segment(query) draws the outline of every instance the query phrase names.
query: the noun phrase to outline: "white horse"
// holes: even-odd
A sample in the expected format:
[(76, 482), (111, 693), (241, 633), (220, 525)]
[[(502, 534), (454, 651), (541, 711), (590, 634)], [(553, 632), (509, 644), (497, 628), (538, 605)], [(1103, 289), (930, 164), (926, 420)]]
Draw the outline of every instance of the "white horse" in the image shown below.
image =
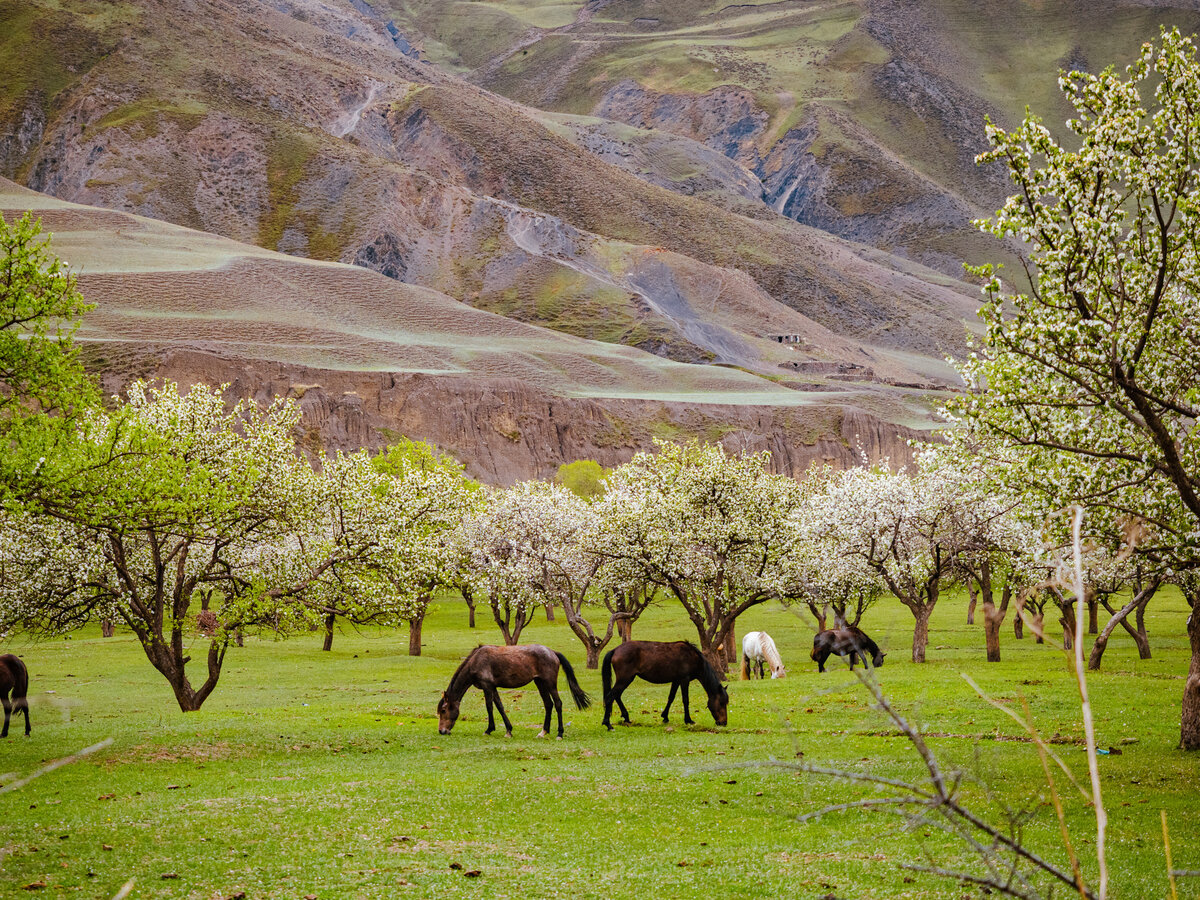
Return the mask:
[(744, 636), (741, 669), (741, 680), (751, 679), (751, 667), (756, 667), (760, 678), (764, 678), (764, 661), (770, 666), (772, 679), (786, 677), (786, 672), (781, 657), (772, 638), (765, 632), (750, 632)]

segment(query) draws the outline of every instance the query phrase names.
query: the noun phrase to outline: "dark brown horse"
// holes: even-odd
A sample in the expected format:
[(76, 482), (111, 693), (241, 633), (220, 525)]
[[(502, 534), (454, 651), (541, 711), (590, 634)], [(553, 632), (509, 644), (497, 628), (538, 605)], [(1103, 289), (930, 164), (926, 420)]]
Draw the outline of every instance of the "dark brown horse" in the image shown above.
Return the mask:
[(29, 735), (31, 731), (27, 696), (28, 684), (28, 672), (21, 659), (12, 654), (0, 655), (0, 701), (3, 705), (4, 717), (3, 728), (0, 732), (0, 738), (7, 737), (10, 723), (10, 716), (13, 709), (24, 712), (25, 722), (25, 734)]
[(498, 710), (505, 724), (506, 736), (512, 737), (512, 725), (504, 709), (497, 688), (520, 688), (532, 681), (537, 686), (545, 707), (545, 720), (539, 737), (545, 736), (550, 730), (552, 707), (557, 713), (559, 739), (563, 737), (562, 703), (557, 687), (559, 668), (563, 670), (577, 708), (583, 709), (590, 705), (590, 698), (579, 685), (571, 665), (565, 656), (542, 645), (519, 646), (479, 646), (460, 664), (438, 704), (439, 734), (449, 734), (459, 715), (462, 696), (472, 687), (479, 687), (484, 694), (488, 717), (487, 735), (495, 730), (493, 706)]
[(848, 659), (852, 670), (857, 658), (865, 667), (869, 653), (871, 660), (871, 665), (876, 668), (883, 666), (885, 656), (876, 643), (857, 627), (848, 625), (841, 628), (818, 632), (814, 637), (811, 658), (818, 663), (819, 672), (825, 672), (824, 664), (832, 653)]
[(708, 708), (718, 726), (727, 725), (728, 694), (718, 675), (697, 647), (686, 641), (667, 642), (629, 641), (607, 653), (603, 659), (602, 674), (605, 709), (603, 724), (611, 731), (610, 715), (613, 703), (617, 703), (625, 724), (631, 720), (620, 696), (636, 676), (655, 684), (671, 683), (671, 688), (666, 706), (660, 716), (667, 723), (669, 711), (677, 691), (682, 691), (685, 724), (693, 724), (689, 710), (688, 687), (690, 681), (698, 679), (708, 695)]

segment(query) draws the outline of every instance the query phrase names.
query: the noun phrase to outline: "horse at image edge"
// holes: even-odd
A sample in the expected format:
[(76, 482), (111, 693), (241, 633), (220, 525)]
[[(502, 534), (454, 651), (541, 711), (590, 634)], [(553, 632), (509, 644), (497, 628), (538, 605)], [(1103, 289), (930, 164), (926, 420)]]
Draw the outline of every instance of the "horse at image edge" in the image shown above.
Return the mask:
[(2, 702), (4, 714), (3, 728), (0, 732), (0, 739), (8, 736), (11, 710), (23, 711), (25, 719), (25, 734), (29, 735), (31, 731), (27, 694), (28, 688), (28, 671), (20, 658), (11, 654), (0, 655), (0, 702)]

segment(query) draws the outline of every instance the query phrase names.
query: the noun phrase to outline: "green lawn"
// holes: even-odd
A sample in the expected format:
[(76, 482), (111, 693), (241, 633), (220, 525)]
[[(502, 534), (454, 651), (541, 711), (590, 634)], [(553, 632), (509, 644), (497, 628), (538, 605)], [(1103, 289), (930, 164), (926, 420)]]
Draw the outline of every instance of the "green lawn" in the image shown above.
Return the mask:
[[(403, 632), (340, 633), (331, 654), (320, 653), (318, 636), (256, 641), (231, 651), (221, 684), (202, 712), (184, 716), (131, 637), (102, 638), (90, 630), (66, 640), (14, 644), (32, 672), (33, 735), (24, 739), (20, 724), (0, 747), (0, 772), (30, 773), (45, 762), (111, 736), (112, 747), (0, 797), (0, 895), (28, 896), (21, 887), (44, 880), (46, 896), (109, 897), (135, 877), (134, 897), (365, 897), (426, 896), (523, 897), (975, 897), (972, 888), (900, 870), (898, 863), (922, 861), (919, 838), (882, 813), (847, 812), (800, 825), (797, 814), (863, 795), (862, 790), (765, 764), (773, 759), (857, 768), (902, 778), (920, 777), (915, 755), (867, 705), (864, 691), (841, 670), (819, 675), (808, 658), (809, 624), (786, 609), (760, 608), (745, 616), (739, 632), (762, 627), (773, 633), (790, 671), (786, 680), (730, 684), (730, 727), (718, 730), (693, 692), (694, 728), (684, 728), (677, 706), (670, 728), (657, 721), (667, 691), (638, 681), (625, 695), (636, 726), (604, 732), (599, 708), (569, 712), (566, 741), (536, 739), (542, 709), (535, 689), (506, 693), (515, 738), (485, 737), (482, 695), (472, 691), (453, 734), (439, 737), (433, 707), (459, 659), (473, 644), (497, 638), (490, 621), (471, 632), (461, 603), (445, 602), (429, 615), (424, 657), (409, 658)], [(880, 674), (888, 695), (936, 736), (930, 744), (995, 789), (989, 801), (974, 785), (968, 792), (992, 816), (1004, 806), (1037, 809), (1025, 838), (1055, 861), (1066, 863), (1032, 746), (995, 738), (1020, 733), (1016, 725), (977, 699), (958, 673), (969, 670), (991, 694), (1007, 702), (1025, 694), (1044, 733), (1069, 739), (1057, 748), (1084, 782), (1087, 771), (1073, 684), (1061, 653), (1005, 632), (1003, 664), (984, 664), (981, 630), (965, 627), (962, 601), (952, 596), (939, 606), (927, 665), (906, 662), (911, 620), (898, 604), (880, 603), (864, 624), (891, 653)], [(1200, 805), (1195, 803), (1197, 757), (1177, 752), (1178, 709), (1187, 662), (1183, 602), (1173, 594), (1151, 609), (1153, 660), (1141, 662), (1122, 632), (1113, 638), (1102, 673), (1091, 678), (1101, 747), (1135, 739), (1099, 761), (1111, 820), (1110, 862), (1115, 897), (1166, 896), (1159, 809), (1169, 812), (1175, 867), (1200, 869)], [(599, 699), (599, 674), (582, 669), (582, 651), (560, 617), (556, 624), (539, 623), (526, 637), (562, 649), (573, 659), (586, 689)], [(641, 639), (689, 636), (683, 617), (670, 607), (653, 612), (635, 629)], [(1067, 800), (1077, 846), (1091, 852), (1087, 810), (1077, 795)], [(1183, 882), (1181, 896), (1195, 896), (1200, 882)]]

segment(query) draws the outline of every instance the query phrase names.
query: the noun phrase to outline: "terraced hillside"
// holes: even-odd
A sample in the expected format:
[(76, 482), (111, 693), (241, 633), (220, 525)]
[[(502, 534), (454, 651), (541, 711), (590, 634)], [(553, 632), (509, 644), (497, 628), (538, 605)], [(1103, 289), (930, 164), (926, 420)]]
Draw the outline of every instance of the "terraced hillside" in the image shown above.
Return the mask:
[(465, 459), (476, 475), (496, 482), (551, 473), (564, 460), (587, 456), (614, 464), (658, 438), (697, 436), (738, 446), (770, 447), (781, 470), (799, 471), (813, 461), (849, 462), (860, 446), (874, 457), (904, 457), (905, 422), (919, 424), (926, 408), (918, 393), (882, 385), (843, 385), (836, 391), (794, 390), (734, 368), (678, 363), (623, 346), (577, 338), (476, 310), (437, 292), (397, 282), (359, 267), (296, 258), (138, 216), (59, 201), (0, 178), (0, 215), (10, 219), (31, 208), (53, 235), (53, 248), (79, 272), (81, 290), (98, 307), (86, 315), (79, 333), (89, 363), (102, 372), (107, 390), (116, 392), (133, 377), (167, 377), (186, 382), (230, 383), (237, 395), (298, 397), (304, 413), (303, 436), (310, 446), (351, 448), (382, 445), (399, 433), (429, 439)]
[[(962, 284), (913, 264), (799, 225), (754, 198), (754, 178), (724, 157), (671, 135), (670, 156), (714, 188), (695, 197), (676, 190), (670, 165), (655, 179), (626, 171), (603, 145), (607, 137), (579, 122), (520, 106), (455, 77), (412, 49), (383, 11), (363, 2), (213, 0), (173, 4), (34, 1), (2, 4), (5, 67), (22, 74), (4, 84), (0, 113), (9, 130), (0, 152), (4, 175), (57, 197), (146, 215), (297, 255), (356, 263), (515, 318), (688, 361), (725, 362), (770, 372), (785, 360), (765, 337), (774, 333), (804, 334), (817, 362), (846, 361), (860, 342), (930, 357), (936, 362), (959, 345), (973, 299)], [(741, 191), (741, 205), (712, 201)]]

